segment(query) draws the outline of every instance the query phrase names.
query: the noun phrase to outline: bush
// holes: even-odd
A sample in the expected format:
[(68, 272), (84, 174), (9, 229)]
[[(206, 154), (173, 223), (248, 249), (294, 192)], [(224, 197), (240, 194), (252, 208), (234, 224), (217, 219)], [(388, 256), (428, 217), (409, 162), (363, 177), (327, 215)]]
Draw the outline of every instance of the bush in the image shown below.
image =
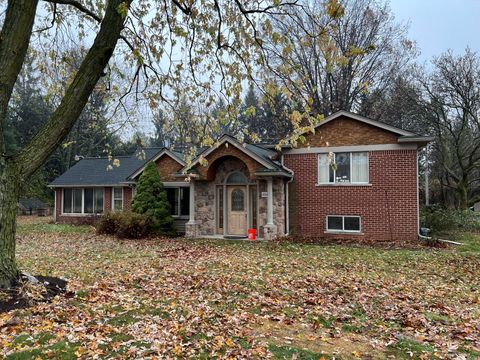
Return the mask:
[(138, 214), (144, 214), (155, 220), (156, 232), (160, 234), (171, 234), (175, 233), (174, 222), (172, 215), (171, 217), (170, 205), (167, 198), (167, 195), (160, 177), (154, 162), (148, 163), (139, 179), (135, 194), (132, 203), (132, 211)]
[(426, 207), (421, 210), (421, 221), (422, 227), (430, 228), (433, 234), (450, 230), (455, 230), (480, 231), (480, 215), (470, 210), (457, 210), (443, 207), (436, 205), (431, 205), (433, 206)]
[(124, 212), (122, 213), (106, 213), (103, 217), (97, 224), (97, 233), (102, 234), (115, 235), (120, 238), (133, 239), (141, 239), (155, 234), (156, 223), (154, 219), (147, 215), (128, 212)]
[(96, 230), (97, 234), (100, 234), (115, 235), (117, 226), (116, 223), (117, 219), (116, 218), (117, 213), (106, 212), (100, 219), (96, 224)]
[(120, 213), (118, 217), (117, 227), (116, 232), (117, 237), (122, 238), (133, 239), (137, 239), (144, 238), (151, 235), (155, 233), (154, 228), (155, 230), (156, 225), (154, 220), (150, 216), (142, 214), (138, 214), (130, 212)]

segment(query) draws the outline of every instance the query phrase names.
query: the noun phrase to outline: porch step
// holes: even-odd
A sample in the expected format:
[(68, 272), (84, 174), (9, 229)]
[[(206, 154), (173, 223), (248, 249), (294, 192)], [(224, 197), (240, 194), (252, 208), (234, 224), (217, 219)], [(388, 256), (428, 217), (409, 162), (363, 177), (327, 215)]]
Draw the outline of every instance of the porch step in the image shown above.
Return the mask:
[(224, 238), (227, 239), (245, 239), (249, 238), (247, 236), (235, 235), (225, 235)]

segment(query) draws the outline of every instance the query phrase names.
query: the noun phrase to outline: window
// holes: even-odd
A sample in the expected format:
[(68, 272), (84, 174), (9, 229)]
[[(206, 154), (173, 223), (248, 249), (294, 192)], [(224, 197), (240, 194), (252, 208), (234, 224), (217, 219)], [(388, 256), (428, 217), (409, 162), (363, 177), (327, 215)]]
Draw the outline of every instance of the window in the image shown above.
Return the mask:
[(165, 188), (167, 195), (167, 199), (170, 205), (171, 211), (171, 216), (188, 216), (190, 208), (190, 189), (187, 187), (177, 187), (173, 188), (171, 187), (169, 188)]
[(223, 232), (223, 228), (224, 214), (223, 215), (224, 210), (224, 206), (223, 201), (224, 203), (224, 197), (223, 186), (218, 186), (217, 189), (217, 215), (218, 213), (217, 219), (218, 223), (217, 224), (218, 233), (222, 233)]
[(244, 209), (244, 191), (240, 189), (237, 188), (232, 191), (231, 196), (231, 210), (234, 211), (243, 211)]
[(113, 204), (112, 209), (114, 211), (122, 211), (123, 209), (123, 188), (121, 187), (115, 187), (113, 188), (112, 199), (113, 197), (112, 206)]
[(338, 216), (329, 215), (327, 218), (327, 231), (340, 232), (361, 232), (361, 224), (360, 226), (361, 221), (359, 216)]
[(84, 191), (84, 213), (102, 213), (104, 204), (104, 193), (103, 188), (85, 188)]
[(357, 183), (364, 184), (368, 183), (368, 152), (338, 152), (331, 155), (324, 153), (318, 155), (318, 184), (335, 183)]
[(95, 214), (103, 212), (103, 208), (104, 188), (69, 188), (63, 190), (63, 214)]
[(228, 176), (226, 183), (229, 184), (245, 184), (248, 182), (246, 178), (242, 173), (238, 172), (234, 172)]
[(255, 187), (250, 187), (250, 192), (251, 200), (250, 198), (251, 214), (251, 227), (255, 229), (257, 229), (257, 188)]

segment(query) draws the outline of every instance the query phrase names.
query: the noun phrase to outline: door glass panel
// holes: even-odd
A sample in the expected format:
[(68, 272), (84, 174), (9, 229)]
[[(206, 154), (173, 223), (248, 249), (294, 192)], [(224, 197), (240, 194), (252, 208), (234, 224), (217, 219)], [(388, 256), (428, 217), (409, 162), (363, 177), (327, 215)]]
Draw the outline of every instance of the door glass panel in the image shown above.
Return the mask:
[(223, 206), (223, 187), (218, 187), (217, 206), (218, 212), (217, 210), (218, 218), (217, 216), (218, 220), (217, 228), (219, 229), (223, 229), (224, 216), (223, 211), (224, 207)]
[(231, 196), (231, 210), (234, 211), (243, 211), (244, 209), (244, 194), (243, 190), (237, 188), (232, 191)]
[(255, 229), (257, 228), (257, 191), (256, 187), (252, 187), (250, 188), (251, 204), (251, 227)]

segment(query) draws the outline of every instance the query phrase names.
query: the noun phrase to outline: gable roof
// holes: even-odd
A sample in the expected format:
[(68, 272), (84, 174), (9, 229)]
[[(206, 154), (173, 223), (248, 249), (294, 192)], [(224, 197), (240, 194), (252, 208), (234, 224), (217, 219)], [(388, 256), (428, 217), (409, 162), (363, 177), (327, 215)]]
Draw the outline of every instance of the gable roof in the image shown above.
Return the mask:
[[(185, 166), (185, 162), (183, 159), (183, 154), (179, 152), (175, 151), (165, 148), (164, 148), (151, 158), (148, 162), (155, 162), (163, 156), (165, 155), (168, 156), (180, 164), (180, 165)], [(133, 179), (135, 178), (143, 172), (147, 164), (148, 163), (145, 163), (133, 172), (132, 173), (128, 178), (129, 179)]]
[(321, 122), (315, 126), (315, 129), (324, 125), (327, 123), (332, 121), (338, 118), (343, 116), (365, 123), (391, 132), (396, 134), (400, 136), (413, 136), (418, 137), (419, 135), (412, 132), (408, 131), (389, 125), (385, 123), (362, 116), (354, 113), (343, 110), (340, 110), (328, 116)]
[(204, 150), (194, 159), (189, 166), (181, 170), (187, 172), (199, 163), (201, 158), (205, 158), (225, 143), (229, 143), (241, 151), (255, 160), (266, 168), (262, 173), (267, 173), (271, 172), (273, 173), (280, 172), (288, 176), (292, 175), (278, 162), (273, 159), (278, 155), (276, 151), (253, 144), (248, 143), (242, 144), (235, 138), (227, 134), (223, 134), (216, 144)]
[[(147, 149), (137, 150), (133, 155), (125, 156), (118, 156), (113, 158), (120, 160), (120, 166), (113, 166), (112, 161), (108, 158), (85, 158), (81, 160), (64, 173), (49, 184), (50, 187), (94, 186), (113, 186), (128, 183), (128, 179), (132, 173), (141, 168), (164, 149), (162, 148), (145, 148)], [(111, 164), (111, 169), (108, 168)]]
[(430, 142), (434, 140), (434, 137), (428, 136), (424, 136), (405, 130), (399, 128), (385, 123), (380, 121), (375, 120), (344, 110), (340, 110), (328, 116), (322, 121), (314, 127), (316, 129), (342, 116), (359, 121), (372, 126), (391, 132), (398, 135), (398, 143), (412, 143), (417, 144), (420, 148), (427, 145)]

